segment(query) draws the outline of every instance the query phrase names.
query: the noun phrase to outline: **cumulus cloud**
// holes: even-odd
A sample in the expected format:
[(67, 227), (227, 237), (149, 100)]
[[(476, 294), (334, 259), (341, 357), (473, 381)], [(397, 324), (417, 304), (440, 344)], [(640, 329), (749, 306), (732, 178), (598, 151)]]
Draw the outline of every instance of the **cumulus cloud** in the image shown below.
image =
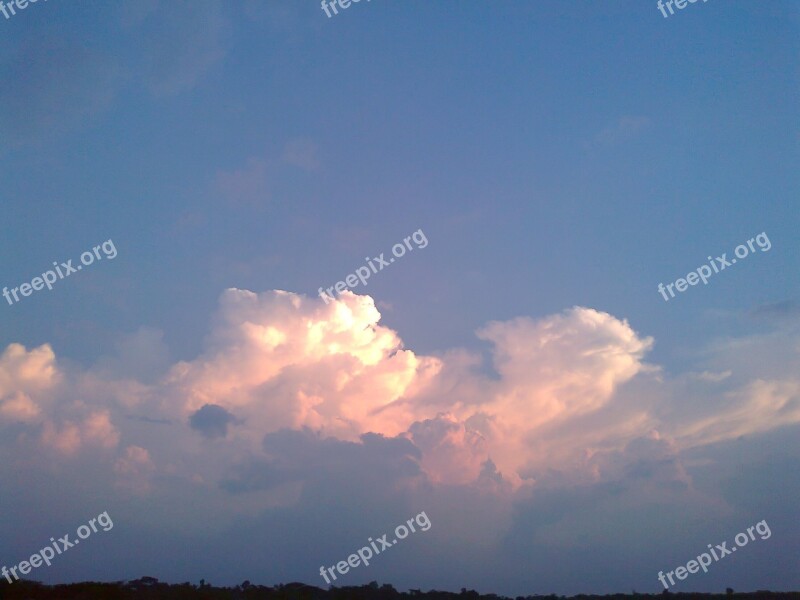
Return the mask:
[(39, 406), (27, 395), (23, 392), (17, 392), (4, 400), (0, 406), (0, 413), (6, 420), (13, 421), (31, 421), (37, 418), (41, 413)]
[(150, 478), (155, 470), (155, 466), (147, 450), (138, 446), (130, 446), (125, 449), (124, 454), (115, 461), (113, 469), (117, 476), (116, 485), (123, 490), (139, 494), (147, 493), (151, 488)]
[(163, 340), (163, 331), (145, 326), (130, 334), (124, 335), (115, 343), (116, 355), (99, 359), (92, 369), (97, 376), (109, 380), (132, 380), (144, 383), (153, 383), (164, 374), (170, 367), (169, 351)]
[(44, 445), (67, 455), (72, 455), (84, 446), (98, 446), (104, 448), (115, 448), (119, 441), (119, 433), (111, 422), (109, 413), (105, 410), (89, 413), (82, 421), (67, 420), (60, 424), (49, 420), (44, 422), (41, 439)]
[[(612, 406), (615, 390), (640, 373), (653, 371), (641, 360), (652, 345), (652, 339), (639, 337), (626, 322), (592, 309), (577, 307), (540, 320), (520, 318), (505, 322), (493, 322), (478, 331), (478, 337), (492, 344), (492, 364), (498, 377), (479, 376), (474, 371), (480, 360), (462, 352), (451, 353), (445, 357), (446, 367), (443, 374), (417, 408), (418, 415), (430, 403), (449, 412), (461, 421), (471, 437), (462, 439), (463, 452), (472, 456), (470, 467), (472, 474), (489, 457), (504, 476), (518, 485), (535, 464), (542, 465), (565, 459), (556, 455), (559, 446), (548, 441), (564, 435), (564, 428)], [(569, 451), (583, 452), (589, 440), (573, 438)], [(487, 456), (475, 455), (476, 436), (480, 436), (480, 444)]]
[(44, 345), (30, 351), (20, 344), (11, 343), (0, 356), (0, 397), (18, 393), (43, 393), (56, 385), (60, 378), (55, 362), (55, 355), (50, 345)]
[[(285, 429), (266, 435), (263, 441), (264, 458), (258, 461), (237, 465), (233, 476), (223, 483), (223, 487), (233, 492), (252, 491), (260, 489), (269, 489), (288, 482), (301, 481), (312, 482), (314, 486), (326, 489), (328, 494), (332, 494), (334, 489), (340, 489), (344, 497), (351, 496), (365, 488), (382, 486), (389, 491), (394, 488), (394, 482), (406, 478), (413, 478), (421, 474), (419, 466), (420, 451), (405, 438), (390, 438), (370, 433), (362, 435), (357, 442), (344, 441), (324, 436), (305, 428), (299, 431)], [(344, 480), (348, 482), (346, 486), (340, 484)]]
[(206, 404), (191, 415), (189, 421), (192, 428), (198, 431), (208, 438), (226, 437), (229, 425), (237, 421), (233, 415), (220, 406), (210, 404)]
[[(526, 411), (526, 427), (534, 429), (542, 425), (597, 409), (609, 400), (616, 387), (642, 370), (641, 358), (652, 347), (652, 338), (640, 339), (626, 321), (621, 321), (608, 314), (590, 309), (576, 307), (562, 314), (537, 321), (523, 318), (503, 323), (494, 322), (478, 332), (478, 336), (495, 344), (494, 361), (502, 380), (494, 404), (498, 411)], [(535, 408), (531, 410), (531, 400), (535, 396)]]
[(494, 474), (493, 463), (489, 460), (487, 443), (485, 437), (448, 414), (439, 414), (435, 418), (413, 423), (409, 428), (409, 437), (422, 452), (422, 463), (428, 476), (434, 481), (461, 484), (472, 482), (479, 478), (484, 471), (488, 462), (492, 465), (487, 475)]
[[(215, 514), (217, 531), (250, 531), (249, 519), (291, 537), (304, 518), (341, 536), (352, 536), (364, 516), (351, 504), (353, 496), (371, 510), (372, 536), (390, 515), (425, 509), (448, 540), (430, 550), (457, 556), (462, 546), (517, 564), (505, 551), (528, 553), (551, 547), (557, 553), (587, 550), (609, 535), (631, 542), (636, 532), (623, 533), (630, 510), (642, 510), (660, 536), (672, 536), (658, 503), (684, 507), (697, 520), (734, 511), (715, 492), (699, 490), (684, 457), (743, 437), (776, 432), (800, 421), (797, 336), (787, 329), (718, 342), (705, 349), (692, 372), (672, 375), (644, 361), (654, 341), (614, 315), (578, 306), (554, 315), (489, 323), (476, 333), (487, 346), (488, 364), (481, 353), (455, 348), (431, 357), (407, 349), (398, 333), (382, 324), (372, 298), (346, 292), (330, 303), (283, 291), (253, 292), (233, 288), (223, 292), (204, 347), (196, 357), (167, 366), (169, 354), (158, 331), (143, 329), (118, 344), (117, 356), (103, 359), (87, 370), (57, 359), (50, 345), (33, 348), (11, 343), (0, 356), (0, 470), (22, 466), (29, 475), (57, 464), (59, 472), (107, 486), (121, 494), (157, 498), (165, 506), (183, 506), (191, 497), (194, 516), (170, 515), (172, 527), (190, 532), (199, 515)], [(163, 528), (155, 513), (145, 511), (138, 518)], [(305, 546), (287, 542), (301, 563)], [(458, 564), (469, 570), (473, 564), (462, 555)], [(331, 527), (324, 515), (342, 520)], [(557, 562), (540, 573), (548, 578)]]
[[(230, 288), (223, 293), (204, 351), (193, 360), (177, 362), (158, 378), (168, 355), (159, 331), (142, 329), (119, 345), (120, 359), (101, 361), (90, 371), (65, 372), (59, 368), (49, 345), (30, 350), (13, 343), (0, 355), (0, 419), (25, 427), (46, 446), (70, 457), (86, 446), (117, 451), (122, 432), (131, 430), (133, 445), (148, 452), (147, 462), (163, 462), (191, 477), (224, 477), (226, 460), (241, 467), (247, 456), (263, 458), (265, 437), (284, 431), (312, 431), (327, 438), (363, 445), (365, 434), (405, 440), (419, 453), (418, 464), (430, 483), (462, 485), (480, 481), (519, 485), (563, 478), (587, 482), (603, 474), (589, 458), (620, 450), (653, 429), (661, 432), (679, 448), (699, 446), (800, 421), (799, 382), (791, 377), (733, 377), (719, 360), (710, 361), (705, 371), (665, 380), (659, 369), (643, 361), (654, 340), (638, 334), (626, 321), (590, 308), (577, 307), (540, 319), (523, 318), (489, 323), (476, 334), (490, 346), (492, 374), (482, 373), (480, 356), (458, 348), (437, 356), (423, 356), (405, 348), (398, 333), (380, 324), (380, 315), (371, 298), (346, 292), (331, 303), (279, 290), (260, 293)], [(209, 473), (180, 457), (196, 451), (192, 429), (225, 445)], [(184, 423), (181, 437), (152, 423)], [(762, 350), (769, 341), (755, 337), (739, 346)], [(160, 435), (170, 438), (170, 444), (157, 442)], [(695, 399), (710, 395), (703, 407)]]
[(174, 406), (181, 402), (183, 413), (188, 414), (209, 403), (221, 406), (244, 420), (243, 434), (257, 440), (265, 433), (281, 429), (309, 427), (349, 440), (369, 431), (392, 435), (403, 432), (413, 420), (413, 410), (406, 405), (395, 403), (406, 394), (412, 393), (434, 375), (438, 364), (437, 359), (420, 357), (402, 348), (402, 342), (395, 332), (377, 324), (380, 316), (371, 299), (345, 292), (339, 301), (326, 305), (320, 300), (280, 291), (257, 294), (243, 290), (229, 289), (222, 295), (219, 315), (206, 352), (195, 360), (174, 365), (167, 379)]

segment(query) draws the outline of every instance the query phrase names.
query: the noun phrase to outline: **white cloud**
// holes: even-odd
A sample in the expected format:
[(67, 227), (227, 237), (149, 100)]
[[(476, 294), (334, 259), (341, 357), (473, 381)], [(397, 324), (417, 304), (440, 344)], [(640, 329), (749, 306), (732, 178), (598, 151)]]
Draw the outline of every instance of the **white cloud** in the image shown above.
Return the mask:
[[(369, 510), (372, 536), (396, 517), (426, 510), (443, 538), (419, 551), (447, 554), (472, 573), (506, 564), (522, 570), (519, 555), (549, 548), (557, 554), (588, 551), (613, 535), (618, 553), (641, 534), (627, 524), (631, 513), (647, 519), (649, 535), (669, 539), (678, 507), (697, 521), (737, 512), (718, 489), (700, 491), (683, 455), (691, 449), (695, 469), (707, 468), (709, 447), (800, 423), (800, 383), (796, 377), (797, 339), (791, 332), (745, 337), (707, 348), (692, 373), (670, 375), (644, 362), (653, 340), (636, 332), (630, 324), (607, 313), (579, 307), (539, 319), (523, 318), (486, 324), (477, 335), (488, 344), (493, 374), (483, 373), (481, 356), (459, 348), (428, 357), (405, 347), (398, 333), (383, 324), (371, 298), (346, 292), (332, 303), (283, 291), (260, 292), (225, 290), (203, 351), (196, 358), (175, 363), (158, 379), (168, 355), (158, 332), (141, 331), (120, 345), (119, 353), (137, 363), (126, 370), (118, 358), (101, 360), (89, 371), (59, 363), (47, 344), (30, 350), (13, 343), (0, 355), (0, 474), (19, 472), (31, 481), (57, 464), (60, 477), (91, 480), (93, 486), (189, 510), (142, 511), (127, 517), (160, 531), (168, 517), (171, 530), (192, 534), (198, 521), (214, 516), (214, 548), (221, 552), (231, 531), (240, 531), (257, 546), (259, 527), (269, 527), (301, 565), (308, 540), (322, 527), (335, 539), (362, 539), (363, 509)], [(219, 408), (210, 420), (191, 420), (207, 404)], [(546, 580), (562, 567), (543, 561), (539, 575)], [(734, 463), (716, 456), (712, 466), (734, 472)], [(145, 356), (155, 348), (160, 356), (151, 364)], [(332, 556), (341, 550), (324, 541)]]
[[(202, 355), (173, 365), (162, 379), (148, 382), (134, 380), (115, 361), (102, 361), (90, 371), (67, 374), (59, 370), (49, 345), (29, 351), (14, 343), (0, 356), (0, 419), (41, 428), (41, 441), (72, 456), (83, 446), (115, 449), (126, 429), (145, 425), (122, 416), (145, 415), (149, 421), (178, 423), (182, 434), (168, 443), (154, 443), (150, 460), (180, 464), (182, 456), (211, 441), (230, 450), (219, 457), (216, 473), (224, 472), (224, 455), (233, 460), (243, 452), (259, 454), (263, 436), (280, 431), (310, 429), (335, 438), (355, 442), (366, 433), (407, 437), (422, 452), (420, 464), (432, 482), (462, 485), (488, 476), (520, 486), (526, 480), (534, 482), (557, 470), (581, 481), (596, 475), (586, 457), (621, 449), (650, 430), (660, 430), (682, 448), (699, 446), (800, 421), (796, 378), (721, 377), (723, 364), (697, 374), (669, 378), (643, 361), (654, 340), (638, 335), (627, 322), (595, 310), (578, 307), (541, 319), (520, 318), (487, 324), (477, 335), (490, 344), (496, 378), (479, 373), (480, 358), (457, 348), (438, 357), (418, 355), (405, 347), (397, 332), (379, 324), (380, 315), (371, 298), (346, 292), (330, 304), (281, 290), (261, 293), (229, 288), (220, 297), (220, 308)], [(156, 352), (160, 366), (168, 354), (157, 331), (142, 330), (119, 347), (121, 355), (136, 363), (128, 372), (153, 373), (144, 356)], [(222, 411), (226, 419), (204, 438), (191, 434), (190, 422), (208, 405)], [(738, 342), (743, 349), (764, 351), (764, 341)], [(211, 476), (193, 468), (186, 476)], [(148, 450), (147, 442), (133, 440), (134, 444)], [(174, 437), (169, 427), (158, 431)]]

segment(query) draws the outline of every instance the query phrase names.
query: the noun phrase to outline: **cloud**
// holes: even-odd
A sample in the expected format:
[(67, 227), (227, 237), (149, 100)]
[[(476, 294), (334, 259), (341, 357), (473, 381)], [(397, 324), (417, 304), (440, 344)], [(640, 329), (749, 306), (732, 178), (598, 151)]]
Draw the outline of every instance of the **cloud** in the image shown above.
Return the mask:
[(39, 440), (40, 449), (54, 451), (63, 458), (68, 458), (84, 448), (114, 449), (120, 441), (120, 433), (112, 421), (111, 412), (98, 403), (90, 402), (80, 396), (89, 389), (82, 389), (81, 381), (72, 378), (58, 366), (52, 348), (46, 344), (29, 351), (21, 344), (10, 344), (0, 357), (0, 425), (24, 425), (19, 441)]
[[(317, 171), (321, 165), (317, 156), (318, 146), (311, 140), (304, 138), (295, 138), (288, 141), (280, 154), (272, 151), (248, 157), (242, 166), (221, 169), (216, 172), (214, 182), (215, 191), (221, 195), (231, 204), (239, 206), (264, 207), (272, 198), (272, 190), (276, 183), (287, 171), (286, 164), (310, 172)], [(191, 217), (184, 216), (181, 220), (191, 222)]]
[(23, 392), (18, 391), (5, 399), (0, 406), (0, 413), (6, 420), (13, 421), (22, 421), (22, 422), (35, 420), (41, 413), (40, 408), (34, 403), (30, 397)]
[[(434, 388), (433, 394), (450, 400), (448, 410), (484, 439), (490, 457), (504, 476), (519, 484), (521, 473), (534, 465), (565, 459), (556, 455), (559, 445), (544, 443), (557, 436), (559, 429), (580, 418), (595, 414), (610, 405), (618, 387), (649, 368), (641, 360), (652, 345), (652, 338), (640, 338), (626, 322), (592, 309), (577, 307), (560, 314), (538, 320), (520, 318), (504, 322), (493, 322), (478, 331), (479, 338), (491, 343), (492, 364), (498, 376), (494, 378), (475, 376), (470, 368), (478, 362), (464, 355), (455, 357), (457, 367), (446, 375), (444, 386)], [(447, 392), (452, 378), (462, 383)], [(584, 449), (579, 445), (567, 450), (580, 452)]]
[(266, 202), (269, 198), (267, 171), (267, 161), (261, 158), (253, 157), (248, 159), (244, 167), (227, 171), (218, 171), (216, 177), (216, 186), (219, 192), (232, 204), (257, 206)]
[[(477, 335), (490, 344), (495, 377), (478, 373), (479, 358), (457, 349), (440, 357), (420, 356), (404, 348), (398, 334), (378, 324), (380, 315), (370, 297), (346, 293), (330, 304), (281, 291), (260, 294), (232, 289), (225, 292), (206, 352), (195, 360), (175, 365), (166, 380), (170, 407), (183, 407), (173, 418), (184, 418), (210, 403), (243, 419), (234, 436), (254, 446), (263, 435), (285, 429), (308, 428), (342, 440), (356, 441), (364, 433), (407, 437), (421, 452), (420, 465), (433, 483), (464, 484), (485, 477), (487, 460), (497, 469), (488, 473), (517, 486), (570, 464), (578, 479), (592, 477), (592, 467), (581, 457), (624, 447), (643, 432), (662, 429), (682, 448), (710, 443), (800, 420), (792, 399), (793, 384), (729, 382), (727, 391), (715, 390), (717, 402), (706, 401), (707, 408), (687, 408), (688, 398), (708, 394), (708, 385), (720, 385), (726, 377), (689, 376), (664, 382), (660, 370), (642, 361), (654, 340), (638, 335), (625, 320), (581, 306), (538, 320), (524, 318), (488, 323)], [(648, 399), (644, 403), (623, 388), (633, 382)], [(657, 397), (683, 397), (679, 405)]]
[(489, 459), (486, 439), (479, 433), (448, 414), (439, 414), (435, 418), (413, 423), (409, 428), (409, 437), (422, 452), (422, 463), (426, 473), (433, 481), (463, 484), (475, 481), (483, 475), (491, 477), (496, 473), (493, 468), (486, 471), (487, 462), (493, 464)]
[(134, 333), (122, 336), (119, 341), (115, 344), (116, 356), (101, 358), (94, 366), (92, 371), (103, 377), (119, 379), (132, 379), (145, 383), (153, 383), (170, 368), (170, 353), (163, 339), (163, 332), (157, 329), (146, 327), (142, 327)]
[(0, 57), (0, 117), (0, 138), (14, 145), (48, 142), (55, 136), (98, 116), (110, 106), (122, 82), (122, 72), (118, 64), (107, 53), (95, 48), (85, 40), (55, 35), (32, 35)]
[(233, 492), (255, 491), (297, 481), (308, 482), (330, 494), (336, 489), (340, 489), (343, 497), (351, 497), (366, 488), (382, 485), (391, 491), (396, 480), (418, 477), (421, 473), (418, 462), (420, 451), (405, 438), (389, 438), (376, 434), (363, 434), (357, 442), (344, 441), (324, 436), (305, 427), (298, 431), (285, 429), (268, 434), (263, 438), (264, 459), (236, 466), (234, 477), (222, 482), (223, 488)]
[(301, 168), (307, 171), (314, 171), (318, 169), (320, 164), (317, 156), (318, 146), (311, 140), (299, 138), (288, 141), (283, 152), (283, 160), (287, 163)]
[(117, 476), (116, 486), (126, 491), (144, 495), (151, 490), (151, 476), (155, 470), (155, 466), (147, 450), (138, 446), (128, 446), (123, 456), (117, 459), (114, 464), (114, 471)]
[(687, 373), (687, 377), (700, 381), (715, 383), (722, 381), (731, 376), (732, 372), (729, 370), (717, 373), (709, 371), (705, 371), (698, 373)]
[(211, 439), (220, 437), (224, 438), (227, 434), (229, 425), (237, 422), (236, 418), (229, 412), (220, 406), (210, 404), (206, 404), (190, 416), (189, 422), (191, 427)]
[(371, 298), (347, 293), (331, 304), (282, 291), (267, 292), (259, 295), (243, 290), (229, 289), (221, 297), (221, 309), (206, 352), (196, 360), (175, 365), (168, 376), (168, 383), (187, 415), (205, 404), (217, 404), (246, 420), (246, 426), (238, 429), (253, 439), (277, 429), (311, 427), (347, 439), (354, 439), (362, 433), (371, 431), (392, 435), (402, 432), (413, 420), (412, 408), (394, 403), (432, 377), (439, 362), (432, 358), (420, 358), (402, 348), (402, 342), (394, 332), (377, 324), (380, 317)]
[(46, 344), (30, 351), (20, 344), (11, 343), (0, 356), (0, 397), (22, 393), (43, 393), (57, 385), (62, 377), (55, 363), (55, 355), (50, 346)]
[[(800, 382), (785, 374), (790, 354), (769, 373), (731, 375), (725, 364), (750, 365), (743, 356), (792, 341), (787, 332), (739, 340), (739, 351), (719, 361), (720, 348), (707, 350), (715, 358), (702, 373), (666, 379), (659, 369), (643, 361), (654, 340), (636, 333), (626, 321), (592, 309), (577, 307), (541, 319), (521, 318), (486, 324), (476, 335), (490, 345), (492, 374), (482, 373), (480, 357), (458, 348), (438, 356), (421, 356), (405, 348), (398, 333), (380, 324), (380, 315), (371, 298), (346, 292), (330, 303), (279, 290), (259, 294), (233, 288), (224, 292), (204, 351), (194, 359), (163, 367), (168, 353), (157, 330), (141, 330), (117, 346), (129, 369), (107, 359), (86, 372), (63, 372), (48, 345), (29, 351), (14, 343), (0, 356), (0, 419), (39, 434), (43, 446), (61, 450), (66, 458), (89, 446), (114, 450), (126, 430), (145, 432), (152, 442), (125, 437), (150, 452), (151, 461), (172, 463), (188, 477), (219, 478), (225, 471), (225, 461), (243, 465), (243, 453), (255, 457), (264, 454), (264, 438), (282, 431), (312, 431), (325, 438), (363, 444), (365, 434), (405, 440), (419, 453), (418, 464), (430, 483), (445, 485), (465, 485), (481, 481), (521, 487), (559, 475), (563, 481), (592, 481), (600, 473), (587, 457), (620, 450), (647, 431), (658, 431), (683, 450), (749, 434), (755, 434), (800, 421)], [(199, 438), (190, 436), (192, 429), (221, 444), (213, 469), (180, 464)], [(153, 429), (152, 423), (184, 423), (185, 433), (174, 439), (170, 428)], [(154, 352), (160, 356), (150, 365), (145, 358)], [(152, 435), (170, 438), (153, 444)]]
[[(683, 543), (674, 531), (674, 519), (732, 519), (746, 495), (741, 489), (708, 484), (692, 471), (714, 468), (734, 477), (743, 455), (713, 451), (756, 435), (762, 440), (795, 432), (800, 418), (797, 334), (787, 329), (717, 341), (700, 352), (694, 372), (672, 375), (644, 361), (654, 342), (622, 318), (580, 306), (549, 316), (490, 322), (476, 333), (487, 346), (489, 363), (478, 353), (456, 348), (431, 357), (406, 348), (398, 332), (384, 325), (371, 298), (346, 292), (331, 303), (280, 290), (260, 293), (225, 289), (201, 353), (163, 368), (169, 354), (156, 330), (140, 330), (119, 344), (118, 356), (101, 360), (88, 370), (56, 358), (51, 346), (8, 345), (0, 357), (0, 477), (16, 476), (25, 490), (46, 472), (61, 487), (77, 480), (76, 506), (99, 493), (118, 494), (119, 503), (134, 493), (146, 504), (124, 516), (146, 531), (169, 531), (215, 550), (195, 567), (201, 577), (227, 566), (225, 551), (234, 531), (238, 542), (257, 549), (267, 531), (281, 543), (293, 577), (307, 580), (308, 561), (329, 560), (424, 509), (432, 519), (431, 541), (414, 548), (422, 556), (448, 555), (460, 571), (499, 580), (530, 571), (520, 556), (549, 551), (535, 571), (543, 582), (566, 576), (564, 564), (615, 567), (603, 557), (591, 562), (590, 551), (632, 558), (642, 570), (651, 569), (646, 556), (630, 554), (641, 536), (630, 516), (658, 543)], [(390, 569), (400, 580), (413, 564), (398, 551)], [(213, 529), (198, 538), (196, 522), (213, 522)], [(307, 555), (308, 542), (321, 537), (313, 557)], [(158, 359), (148, 364), (146, 354), (158, 350)], [(128, 357), (135, 363), (126, 369), (120, 357)], [(152, 501), (168, 509), (146, 510)], [(284, 562), (271, 567), (280, 578)]]
[[(712, 413), (701, 417), (696, 414), (690, 419), (686, 419), (680, 428), (679, 439), (684, 445), (707, 444), (740, 436), (760, 433), (800, 421), (800, 381), (768, 381), (756, 379), (743, 387), (726, 393), (727, 404)], [(677, 433), (678, 427), (673, 426)]]
[(616, 121), (610, 124), (597, 133), (590, 142), (585, 142), (584, 147), (588, 148), (596, 146), (613, 146), (635, 138), (640, 133), (647, 129), (651, 125), (651, 121), (648, 117), (627, 115), (621, 117)]
[(648, 482), (659, 488), (671, 489), (680, 491), (689, 487), (691, 481), (679, 457), (679, 449), (673, 440), (664, 438), (655, 430), (645, 436), (633, 439), (621, 450), (595, 454), (589, 461), (601, 481), (633, 481)]
[(151, 92), (159, 97), (176, 95), (193, 89), (211, 69), (221, 63), (227, 52), (227, 39), (230, 27), (225, 15), (222, 2), (215, 0), (192, 1), (186, 0), (172, 0), (168, 1), (149, 0), (145, 2), (132, 2), (124, 7), (121, 18), (123, 25), (127, 26), (143, 45), (145, 49), (140, 70)]
[(755, 308), (749, 312), (750, 316), (757, 319), (774, 320), (793, 320), (800, 317), (800, 303), (793, 300), (785, 300), (785, 301), (763, 304)]
[(116, 428), (111, 422), (108, 411), (95, 411), (86, 416), (82, 421), (67, 420), (60, 424), (49, 420), (44, 422), (41, 438), (43, 445), (66, 455), (73, 455), (84, 446), (97, 446), (105, 448), (113, 448), (117, 446), (120, 436)]

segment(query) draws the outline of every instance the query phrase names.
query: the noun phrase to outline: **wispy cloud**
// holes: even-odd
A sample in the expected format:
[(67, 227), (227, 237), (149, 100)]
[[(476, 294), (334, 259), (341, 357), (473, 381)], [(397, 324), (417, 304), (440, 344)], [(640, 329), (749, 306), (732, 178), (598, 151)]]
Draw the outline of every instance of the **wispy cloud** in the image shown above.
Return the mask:
[(283, 160), (287, 163), (301, 168), (307, 171), (314, 171), (318, 169), (320, 164), (317, 154), (318, 152), (318, 147), (313, 141), (303, 138), (298, 138), (289, 141), (286, 145), (283, 152)]
[(216, 179), (217, 190), (232, 204), (246, 206), (264, 206), (270, 199), (268, 172), (268, 163), (265, 158), (250, 157), (242, 167), (226, 171), (222, 170), (217, 172)]
[(595, 135), (590, 141), (584, 142), (584, 147), (589, 148), (599, 146), (613, 146), (635, 138), (642, 132), (651, 126), (651, 122), (650, 118), (643, 116), (622, 116), (617, 120), (604, 128)]
[(143, 45), (142, 62), (137, 66), (151, 92), (157, 96), (171, 96), (193, 89), (212, 68), (221, 63), (227, 53), (227, 39), (230, 32), (230, 27), (223, 3), (218, 0), (205, 0), (198, 2), (186, 0), (148, 0), (144, 2), (130, 2), (123, 8), (122, 21)]
[(800, 302), (793, 300), (786, 300), (780, 302), (770, 303), (761, 305), (749, 311), (748, 315), (756, 319), (779, 320), (791, 320), (800, 318)]

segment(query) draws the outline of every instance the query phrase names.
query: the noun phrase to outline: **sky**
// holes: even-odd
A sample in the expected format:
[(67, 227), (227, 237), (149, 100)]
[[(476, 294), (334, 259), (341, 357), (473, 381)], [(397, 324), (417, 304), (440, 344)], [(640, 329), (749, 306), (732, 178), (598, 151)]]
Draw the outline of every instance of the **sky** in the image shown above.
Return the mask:
[[(655, 2), (363, 0), (328, 16), (319, 3), (305, 0), (117, 0), (113, 2), (41, 0), (0, 19), (0, 283), (7, 295), (0, 299), (0, 565), (11, 567), (105, 511), (114, 522), (27, 576), (47, 583), (151, 577), (216, 584), (301, 582), (325, 587), (320, 567), (334, 567), (335, 586), (387, 582), (399, 587), (521, 595), (663, 591), (658, 577), (764, 521), (746, 547), (669, 586), (672, 591), (800, 589), (800, 377), (800, 210), (800, 5), (791, 1), (700, 0), (664, 17)], [(336, 564), (422, 514), (431, 524), (343, 574)]]

